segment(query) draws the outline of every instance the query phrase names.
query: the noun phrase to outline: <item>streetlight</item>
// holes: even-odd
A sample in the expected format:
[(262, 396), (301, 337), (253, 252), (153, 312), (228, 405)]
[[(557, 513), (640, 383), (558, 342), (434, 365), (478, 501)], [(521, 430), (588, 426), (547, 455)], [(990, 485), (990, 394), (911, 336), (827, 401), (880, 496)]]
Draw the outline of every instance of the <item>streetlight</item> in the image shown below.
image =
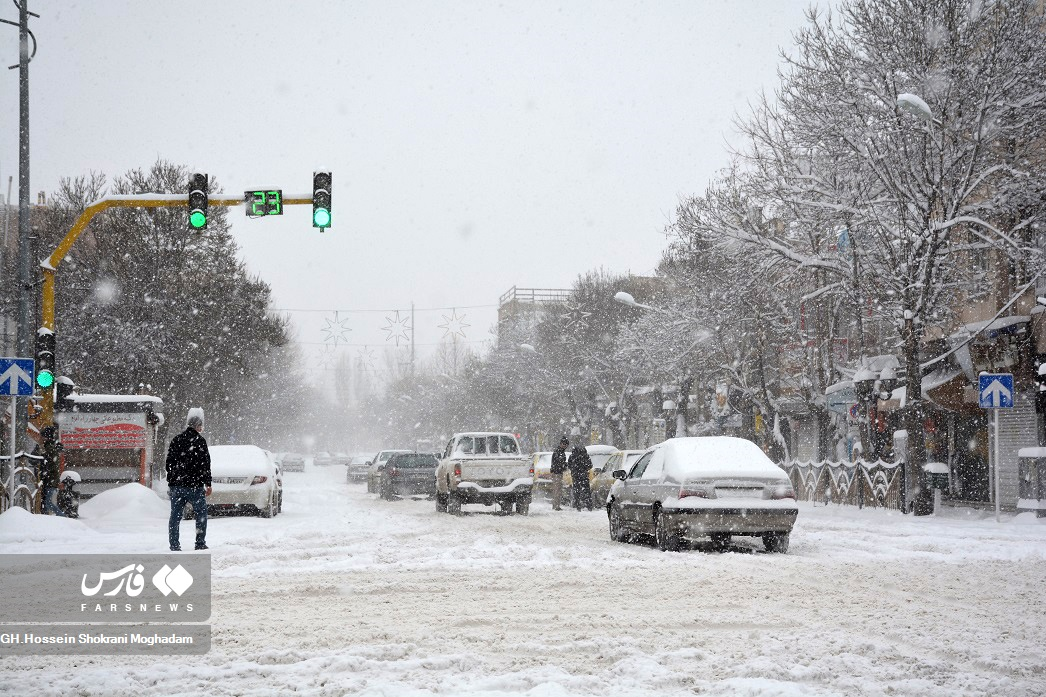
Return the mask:
[(623, 291), (615, 293), (613, 299), (617, 302), (627, 306), (657, 311), (657, 309), (651, 306), (637, 302), (631, 294)]
[(940, 126), (940, 123), (935, 119), (929, 106), (924, 100), (915, 94), (907, 93), (903, 93), (898, 95), (896, 103), (898, 108), (925, 121), (933, 122)]

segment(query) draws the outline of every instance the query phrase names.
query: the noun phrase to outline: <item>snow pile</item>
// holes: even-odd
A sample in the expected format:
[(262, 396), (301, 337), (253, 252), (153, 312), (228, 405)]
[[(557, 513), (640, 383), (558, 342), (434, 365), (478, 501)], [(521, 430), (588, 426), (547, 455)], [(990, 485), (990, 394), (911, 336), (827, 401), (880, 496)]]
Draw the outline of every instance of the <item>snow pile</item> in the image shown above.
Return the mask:
[(169, 503), (163, 500), (153, 491), (137, 483), (130, 483), (101, 493), (88, 500), (81, 503), (79, 510), (81, 518), (92, 521), (101, 520), (133, 523), (145, 520), (165, 520), (169, 517), (170, 509)]
[[(65, 540), (90, 531), (84, 524), (76, 520), (61, 517), (45, 515), (34, 515), (19, 507), (14, 507), (0, 514), (0, 545), (27, 543), (40, 543), (57, 540)], [(21, 552), (30, 553), (34, 551), (43, 552), (47, 550), (22, 549)]]

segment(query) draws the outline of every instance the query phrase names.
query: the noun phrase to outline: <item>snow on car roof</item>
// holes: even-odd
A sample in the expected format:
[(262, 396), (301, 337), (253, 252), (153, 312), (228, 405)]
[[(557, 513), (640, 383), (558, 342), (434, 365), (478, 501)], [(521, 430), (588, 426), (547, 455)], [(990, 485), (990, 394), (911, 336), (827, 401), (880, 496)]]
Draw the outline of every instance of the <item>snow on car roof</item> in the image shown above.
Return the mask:
[(585, 450), (590, 454), (613, 454), (619, 452), (618, 448), (610, 445), (599, 444), (587, 445)]
[(654, 447), (663, 453), (666, 473), (687, 477), (700, 476), (723, 477), (739, 475), (781, 477), (785, 476), (783, 470), (767, 457), (757, 445), (746, 439), (722, 436), (674, 438)]
[(264, 470), (268, 470), (268, 461), (264, 450), (254, 445), (219, 445), (209, 447), (209, 452), (211, 459), (212, 476), (239, 473), (246, 473)]
[(468, 436), (472, 437), (483, 436), (505, 436), (516, 437), (512, 432), (488, 432), (476, 431), (474, 432), (465, 432), (455, 433), (451, 438), (457, 438), (460, 436)]

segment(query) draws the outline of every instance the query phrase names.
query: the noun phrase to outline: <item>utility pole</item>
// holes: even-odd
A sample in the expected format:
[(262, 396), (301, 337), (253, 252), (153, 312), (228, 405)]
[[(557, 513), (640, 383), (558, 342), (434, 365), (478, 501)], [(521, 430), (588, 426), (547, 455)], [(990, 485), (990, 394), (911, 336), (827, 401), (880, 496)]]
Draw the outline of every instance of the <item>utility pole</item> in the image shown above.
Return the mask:
[[(33, 334), (29, 291), (30, 287), (30, 222), (29, 217), (30, 175), (29, 106), (29, 86), (28, 65), (30, 60), (28, 19), (30, 14), (27, 7), (29, 0), (21, 0), (19, 4), (19, 100), (20, 110), (19, 147), (19, 285), (17, 354), (24, 357), (31, 356)], [(26, 431), (26, 413), (22, 410), (17, 410), (17, 432), (24, 439)]]

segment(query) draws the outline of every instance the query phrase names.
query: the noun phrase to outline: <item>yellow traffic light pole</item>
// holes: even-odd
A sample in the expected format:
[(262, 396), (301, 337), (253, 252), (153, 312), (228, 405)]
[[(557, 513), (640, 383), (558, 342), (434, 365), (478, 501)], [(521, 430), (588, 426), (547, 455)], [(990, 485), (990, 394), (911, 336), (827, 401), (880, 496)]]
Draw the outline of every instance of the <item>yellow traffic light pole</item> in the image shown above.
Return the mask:
[[(96, 215), (112, 208), (151, 208), (188, 206), (188, 195), (176, 194), (140, 194), (136, 195), (110, 195), (87, 206), (74, 223), (70, 230), (47, 260), (41, 263), (43, 275), (41, 310), (41, 326), (53, 332), (55, 328), (55, 277), (58, 267), (78, 238)], [(41, 428), (54, 424), (54, 409), (53, 390), (49, 389), (44, 391), (41, 402), (42, 410), (40, 421)], [(208, 206), (231, 207), (245, 204), (244, 195), (213, 194), (208, 196)], [(311, 205), (313, 201), (310, 195), (297, 195), (282, 199), (282, 205)]]

